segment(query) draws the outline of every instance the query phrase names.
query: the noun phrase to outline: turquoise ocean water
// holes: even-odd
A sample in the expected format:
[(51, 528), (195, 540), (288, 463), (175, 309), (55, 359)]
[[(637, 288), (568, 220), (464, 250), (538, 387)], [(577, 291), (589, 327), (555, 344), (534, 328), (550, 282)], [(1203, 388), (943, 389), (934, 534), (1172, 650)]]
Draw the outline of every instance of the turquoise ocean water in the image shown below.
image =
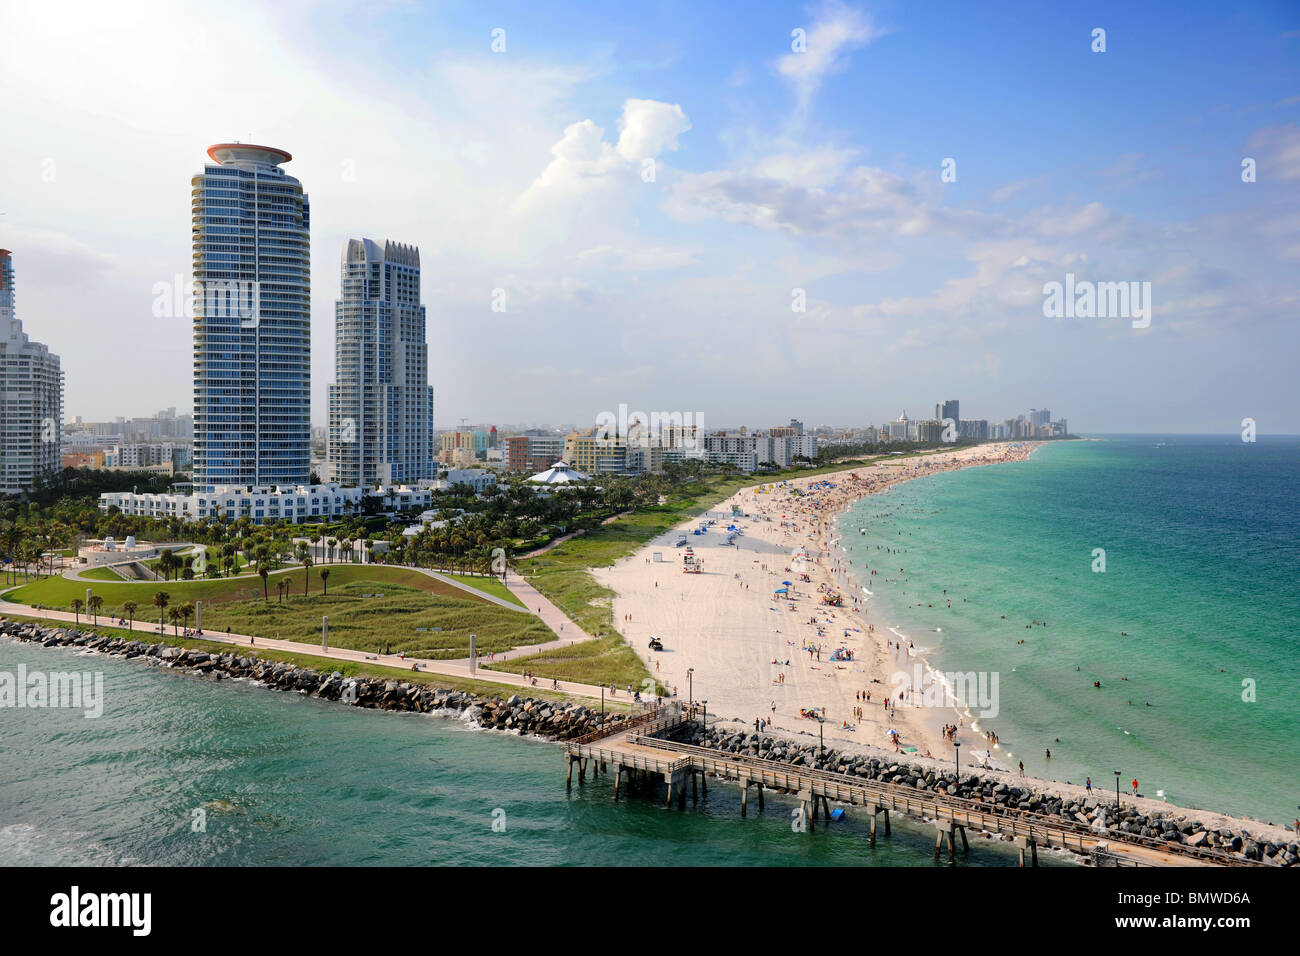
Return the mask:
[[(1022, 463), (969, 469), (908, 482), (851, 506), (840, 519), (841, 542), (879, 613), (942, 671), (995, 671), (999, 677), (999, 715), (980, 724), (998, 732), (1009, 764), (1022, 760), (1033, 775), (1113, 789), (1118, 769), (1126, 789), (1136, 776), (1143, 795), (1287, 824), (1300, 812), (1300, 587), (1300, 438), (1286, 437), (1243, 443), (1238, 436), (1108, 436), (1105, 440), (1047, 444)], [(982, 737), (966, 730), (967, 754), (986, 745)], [(1105, 552), (1105, 572), (1093, 571), (1098, 547)]]
[[(102, 671), (107, 701), (104, 716), (88, 720), (77, 711), (0, 709), (0, 865), (374, 865), (827, 865), (934, 866), (932, 829), (896, 819), (892, 836), (869, 848), (863, 821), (850, 808), (847, 819), (811, 833), (792, 833), (789, 799), (769, 796), (765, 813), (740, 818), (738, 789), (715, 782), (697, 804), (688, 796), (685, 809), (665, 810), (663, 788), (614, 803), (609, 777), (566, 792), (563, 750), (556, 744), (470, 728), (455, 718), (366, 711), (232, 681), (219, 684), (116, 657), (89, 655), (65, 648), (40, 648), (0, 638), (0, 670)], [(962, 865), (1015, 866), (1018, 859), (1001, 844), (976, 839)], [(206, 833), (193, 830), (195, 809), (206, 809)]]

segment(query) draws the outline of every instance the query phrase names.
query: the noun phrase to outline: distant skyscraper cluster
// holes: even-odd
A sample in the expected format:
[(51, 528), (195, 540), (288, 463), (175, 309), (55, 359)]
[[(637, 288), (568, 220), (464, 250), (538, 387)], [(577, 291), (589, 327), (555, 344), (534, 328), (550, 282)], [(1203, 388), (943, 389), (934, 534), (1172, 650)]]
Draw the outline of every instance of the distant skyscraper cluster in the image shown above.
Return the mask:
[(63, 377), (59, 358), (44, 345), (30, 340), (16, 314), (15, 276), (11, 251), (0, 249), (0, 493), (17, 495), (29, 492), (41, 482), (59, 470), (63, 391)]

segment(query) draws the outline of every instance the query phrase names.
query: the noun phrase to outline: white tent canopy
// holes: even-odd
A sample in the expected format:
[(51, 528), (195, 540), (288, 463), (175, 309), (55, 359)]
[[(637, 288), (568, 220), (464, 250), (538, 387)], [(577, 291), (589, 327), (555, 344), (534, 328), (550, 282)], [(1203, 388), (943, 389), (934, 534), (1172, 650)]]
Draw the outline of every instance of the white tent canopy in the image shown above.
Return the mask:
[(588, 480), (589, 476), (570, 467), (564, 460), (556, 462), (551, 468), (532, 476), (527, 480), (532, 483), (551, 484), (564, 484), (572, 482)]

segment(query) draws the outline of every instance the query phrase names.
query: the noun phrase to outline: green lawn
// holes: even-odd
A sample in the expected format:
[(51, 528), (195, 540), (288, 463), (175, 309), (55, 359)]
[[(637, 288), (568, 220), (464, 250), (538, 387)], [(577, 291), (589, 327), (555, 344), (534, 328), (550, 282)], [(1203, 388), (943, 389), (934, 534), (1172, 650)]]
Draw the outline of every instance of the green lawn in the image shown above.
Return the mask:
[[(459, 690), (485, 697), (519, 695), (533, 698), (564, 702), (578, 700), (589, 705), (592, 699), (539, 688), (516, 688), (486, 681), (423, 673), (364, 662), (357, 662), (258, 648), (255, 655), (262, 660), (281, 661), (327, 674), (337, 672), (346, 677), (374, 677), (423, 685), (436, 689)], [(201, 649), (215, 654), (229, 652), (237, 648), (220, 642), (198, 639), (176, 638), (169, 634), (164, 641), (169, 645)], [(606, 710), (610, 712), (624, 712), (631, 706), (623, 701), (606, 699)], [(90, 629), (102, 634), (128, 636), (128, 631), (102, 625)], [(47, 626), (50, 622), (42, 619), (6, 614), (2, 619), (29, 622)], [(147, 635), (137, 632), (133, 635), (140, 640), (153, 640)], [(251, 652), (245, 648), (239, 648), (239, 653), (246, 655)]]
[[(303, 569), (274, 572), (269, 576), (269, 600), (264, 599), (260, 577), (206, 581), (91, 584), (92, 593), (105, 598), (102, 618), (123, 614), (122, 604), (129, 600), (137, 602), (136, 620), (156, 620), (158, 613), (152, 602), (153, 595), (160, 590), (170, 594), (171, 606), (202, 600), (204, 629), (315, 643), (320, 639), (322, 616), (329, 616), (331, 645), (369, 651), (388, 650), (437, 659), (467, 657), (470, 634), (475, 634), (481, 653), (550, 641), (555, 636), (538, 618), (506, 609), (412, 569), (371, 565), (337, 565), (330, 567), (328, 595), (323, 594), (317, 568), (309, 572), (310, 594), (303, 596)], [(5, 596), (11, 601), (66, 610), (74, 598), (84, 598), (87, 584), (57, 577), (18, 588)], [(283, 578), (293, 586), (282, 602), (276, 585)]]
[(107, 567), (99, 567), (79, 572), (83, 578), (94, 580), (113, 581), (122, 581), (123, 579), (117, 572)]
[(507, 601), (519, 607), (524, 608), (523, 602), (510, 592), (498, 578), (487, 576), (478, 576), (440, 572), (449, 578), (463, 583), (470, 587)]

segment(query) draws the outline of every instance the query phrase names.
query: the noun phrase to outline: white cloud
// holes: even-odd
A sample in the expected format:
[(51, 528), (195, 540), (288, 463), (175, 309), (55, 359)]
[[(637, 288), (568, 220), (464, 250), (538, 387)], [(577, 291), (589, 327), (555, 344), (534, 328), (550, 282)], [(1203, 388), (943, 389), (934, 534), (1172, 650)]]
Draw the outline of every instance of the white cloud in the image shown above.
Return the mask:
[(843, 68), (847, 62), (845, 54), (866, 44), (882, 35), (884, 31), (877, 29), (867, 15), (836, 0), (825, 0), (809, 28), (798, 27), (806, 31), (806, 48), (804, 52), (791, 52), (779, 58), (775, 70), (793, 86), (801, 106), (806, 107), (826, 76)]
[(546, 202), (562, 202), (640, 171), (643, 161), (657, 159), (663, 152), (678, 150), (678, 137), (692, 128), (680, 105), (641, 99), (627, 99), (618, 122), (620, 134), (616, 144), (607, 143), (602, 129), (589, 118), (570, 124), (559, 141), (551, 147), (552, 161), (514, 204), (513, 209), (517, 214), (534, 210)]

